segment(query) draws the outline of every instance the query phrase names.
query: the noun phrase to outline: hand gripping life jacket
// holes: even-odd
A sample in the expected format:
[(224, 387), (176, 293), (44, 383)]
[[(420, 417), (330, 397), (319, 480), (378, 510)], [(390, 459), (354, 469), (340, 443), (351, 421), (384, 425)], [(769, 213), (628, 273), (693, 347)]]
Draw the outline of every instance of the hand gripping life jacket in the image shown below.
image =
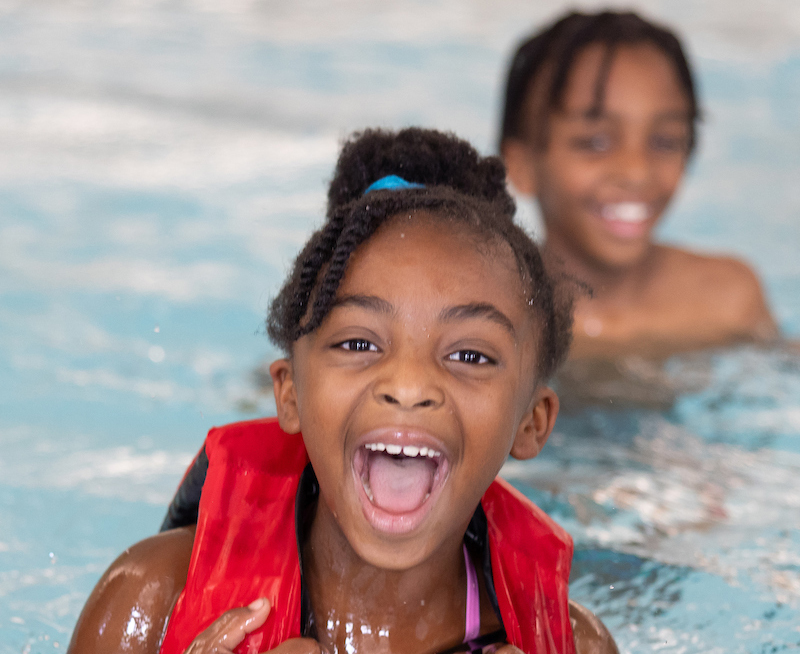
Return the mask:
[[(262, 596), (268, 597), (273, 607), (264, 625), (248, 636), (235, 651), (239, 654), (257, 654), (269, 651), (289, 638), (301, 637), (301, 572), (297, 537), (295, 504), (298, 485), (309, 460), (301, 436), (283, 433), (275, 419), (263, 419), (211, 429), (204, 448), (208, 464), (199, 505), (197, 528), (186, 584), (172, 612), (160, 652), (164, 654), (182, 654), (196, 636), (228, 609), (245, 605)], [(481, 500), (490, 556), (486, 557), (487, 587), (493, 591), (493, 602), (501, 617), (509, 642), (529, 654), (574, 654), (574, 643), (568, 611), (568, 578), (572, 556), (572, 539), (537, 507), (500, 478), (492, 483)]]

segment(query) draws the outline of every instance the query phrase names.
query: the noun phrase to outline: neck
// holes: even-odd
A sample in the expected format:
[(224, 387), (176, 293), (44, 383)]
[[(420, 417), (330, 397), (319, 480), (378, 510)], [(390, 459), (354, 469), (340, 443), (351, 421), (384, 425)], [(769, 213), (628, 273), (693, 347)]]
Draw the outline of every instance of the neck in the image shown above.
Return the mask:
[(304, 546), (304, 572), (312, 607), (316, 620), (318, 641), (332, 654), (342, 653), (356, 650), (399, 653), (438, 650), (459, 642), (464, 633), (466, 575), (460, 541), (449, 543), (423, 563), (406, 570), (389, 570), (373, 566), (364, 560), (353, 550), (324, 501), (320, 498), (308, 539)]
[(592, 291), (595, 301), (601, 304), (628, 303), (645, 287), (654, 267), (655, 259), (654, 254), (657, 248), (655, 244), (650, 243), (646, 253), (635, 262), (622, 266), (611, 266), (602, 262), (588, 258), (577, 253), (558, 234), (548, 235), (544, 248), (545, 253), (550, 259), (562, 263), (568, 272), (582, 282), (588, 284)]

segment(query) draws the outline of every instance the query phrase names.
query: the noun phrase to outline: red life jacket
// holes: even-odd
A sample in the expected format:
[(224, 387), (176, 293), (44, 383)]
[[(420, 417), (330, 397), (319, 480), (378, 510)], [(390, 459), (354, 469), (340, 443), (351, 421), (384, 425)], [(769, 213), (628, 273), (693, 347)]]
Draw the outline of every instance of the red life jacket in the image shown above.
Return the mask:
[[(182, 654), (194, 638), (223, 613), (266, 595), (273, 607), (264, 626), (246, 637), (236, 654), (257, 654), (269, 651), (286, 640), (301, 636), (301, 577), (295, 521), (295, 500), (299, 481), (308, 460), (301, 436), (283, 433), (275, 419), (263, 419), (211, 429), (204, 448), (210, 462), (201, 497), (198, 522), (186, 585), (172, 611), (160, 654)], [(486, 516), (493, 582), (508, 641), (528, 654), (574, 654), (574, 643), (568, 611), (568, 580), (573, 548), (570, 536), (504, 480), (496, 479), (480, 500)]]

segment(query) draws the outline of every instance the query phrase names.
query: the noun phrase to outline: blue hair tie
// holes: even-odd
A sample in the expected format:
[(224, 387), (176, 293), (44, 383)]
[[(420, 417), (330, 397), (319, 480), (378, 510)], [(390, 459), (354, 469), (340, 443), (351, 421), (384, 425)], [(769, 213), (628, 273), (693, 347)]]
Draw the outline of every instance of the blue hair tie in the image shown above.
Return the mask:
[(376, 190), (390, 190), (409, 189), (426, 188), (423, 184), (409, 182), (402, 178), (396, 175), (389, 175), (381, 178), (374, 182), (364, 191), (364, 195)]

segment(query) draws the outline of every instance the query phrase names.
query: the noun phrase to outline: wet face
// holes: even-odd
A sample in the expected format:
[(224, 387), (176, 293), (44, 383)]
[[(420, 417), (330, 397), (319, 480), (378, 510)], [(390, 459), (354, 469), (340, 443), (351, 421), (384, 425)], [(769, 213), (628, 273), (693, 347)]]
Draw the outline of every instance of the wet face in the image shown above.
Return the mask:
[[(508, 164), (514, 184), (537, 195), (547, 228), (548, 244), (572, 253), (594, 266), (611, 269), (625, 268), (642, 261), (650, 247), (651, 233), (674, 193), (682, 177), (687, 159), (690, 134), (689, 103), (673, 65), (661, 51), (650, 45), (618, 46), (611, 62), (600, 115), (592, 115), (598, 77), (606, 50), (603, 44), (588, 47), (578, 55), (565, 88), (562, 111), (551, 114), (548, 120), (548, 138), (544, 149), (525, 144), (524, 165)], [(528, 113), (533, 114), (535, 97), (529, 99)]]
[(551, 391), (535, 384), (536, 320), (526, 303), (513, 254), (500, 247), (477, 249), (475, 237), (420, 211), (411, 217), (394, 218), (352, 256), (337, 295), (337, 302), (317, 331), (296, 341), (292, 361), (273, 364), (279, 415), (284, 429), (301, 429), (323, 496), (317, 513), (328, 511), (357, 555), (370, 564), (387, 569), (407, 569), (428, 560), (445, 547), (457, 548), (481, 496), (509, 454), (533, 457), (549, 435), (558, 405)]

